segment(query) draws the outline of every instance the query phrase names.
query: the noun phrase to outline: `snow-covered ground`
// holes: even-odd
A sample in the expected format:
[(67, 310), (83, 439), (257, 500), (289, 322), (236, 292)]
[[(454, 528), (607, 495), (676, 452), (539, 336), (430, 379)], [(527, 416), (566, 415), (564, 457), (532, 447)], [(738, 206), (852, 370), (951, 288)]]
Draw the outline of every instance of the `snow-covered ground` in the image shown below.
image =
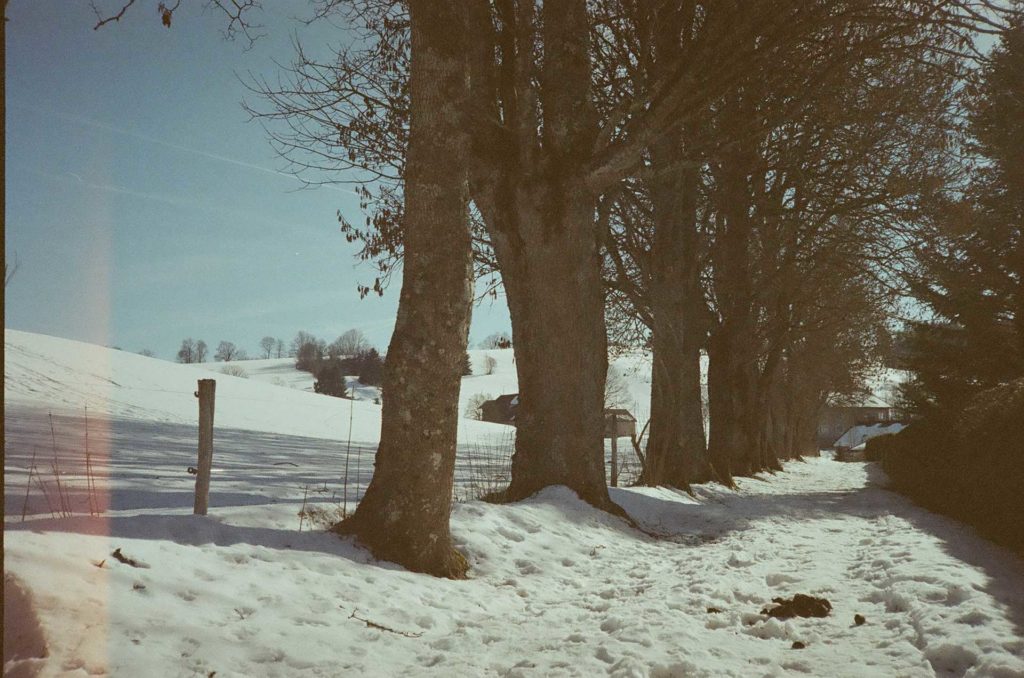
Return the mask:
[[(784, 473), (739, 481), (738, 490), (698, 486), (695, 497), (660, 489), (612, 489), (613, 497), (645, 527), (644, 533), (586, 506), (565, 489), (553, 488), (528, 501), (506, 507), (463, 501), (452, 512), (452, 535), (473, 566), (468, 581), (437, 580), (372, 560), (359, 546), (322, 531), (297, 515), (304, 501), (323, 511), (337, 511), (348, 440), (348, 415), (353, 419), (349, 474), (369, 478), (380, 410), (370, 403), (343, 401), (248, 379), (217, 378), (215, 465), (209, 517), (191, 516), (195, 435), (195, 369), (96, 347), (9, 331), (5, 335), (5, 629), (20, 631), (21, 645), (5, 649), (5, 675), (244, 676), (551, 676), (1024, 676), (1024, 562), (955, 522), (936, 516), (883, 489), (884, 476), (873, 464), (843, 464), (822, 458), (788, 464)], [(459, 482), (464, 488), (501, 448), (471, 444), (507, 435), (508, 428), (466, 421), (460, 430)], [(797, 593), (825, 596), (833, 606), (829, 617), (780, 621), (758, 614), (772, 598)], [(52, 469), (52, 432), (75, 515), (54, 519), (49, 508), (59, 509)], [(90, 457), (96, 469), (100, 516), (88, 516), (84, 464), (87, 403)], [(51, 504), (35, 483), (29, 490), (24, 523), (27, 472), (33, 453)], [(497, 388), (497, 374), (464, 380)]]
[(845, 432), (834, 442), (834, 447), (856, 448), (863, 445), (866, 441), (878, 436), (898, 433), (900, 431), (905, 428), (905, 424), (897, 422), (887, 422), (889, 423), (859, 425), (853, 426)]
[(295, 358), (291, 357), (278, 358), (260, 359), (237, 361), (230, 363), (199, 363), (194, 368), (220, 372), (229, 366), (243, 369), (246, 377), (253, 380), (313, 393), (315, 378), (312, 373), (295, 369)]

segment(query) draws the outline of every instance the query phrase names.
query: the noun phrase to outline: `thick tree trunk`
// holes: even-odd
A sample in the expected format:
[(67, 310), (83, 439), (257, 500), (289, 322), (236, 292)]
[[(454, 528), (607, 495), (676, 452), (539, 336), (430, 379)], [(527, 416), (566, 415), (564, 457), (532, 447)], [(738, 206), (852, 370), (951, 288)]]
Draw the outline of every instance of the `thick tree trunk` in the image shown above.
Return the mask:
[(466, 173), (466, 146), (459, 123), (466, 90), (465, 62), (457, 41), (459, 14), (449, 2), (414, 1), (410, 3), (412, 29), (410, 87), (412, 109), (405, 179), (405, 212), (403, 224), (404, 268), (398, 315), (385, 366), (381, 440), (370, 485), (353, 516), (334, 527), (337, 532), (354, 535), (378, 558), (396, 562), (411, 570), (458, 579), (466, 574), (467, 561), (452, 545), (449, 527), (458, 417), (458, 394), (467, 341), (472, 297), (472, 273)]
[(714, 478), (730, 485), (734, 476), (750, 475), (755, 469), (756, 440), (750, 435), (754, 429), (752, 418), (755, 406), (755, 378), (744, 342), (733, 323), (726, 323), (716, 327), (712, 333), (709, 345), (709, 373), (708, 377), (710, 429), (708, 456)]
[(772, 349), (756, 380), (755, 403), (751, 421), (756, 445), (752, 471), (769, 470), (781, 470), (777, 430), (785, 421), (780, 417), (776, 403), (779, 398), (778, 387), (778, 380), (782, 349), (777, 347)]
[(497, 247), (510, 310), (519, 385), (516, 444), (508, 499), (520, 500), (549, 485), (566, 485), (592, 505), (618, 512), (609, 499), (605, 477), (603, 431), (603, 405), (607, 360), (601, 261), (596, 237), (583, 235), (592, 232), (594, 200), (580, 187), (564, 187), (562, 191), (552, 190), (542, 200), (528, 192), (521, 193), (518, 203), (519, 230), (534, 244), (524, 248), (504, 244)]
[(700, 351), (705, 341), (707, 312), (700, 280), (700, 258), (697, 227), (697, 194), (699, 177), (696, 168), (678, 166), (683, 141), (676, 135), (669, 135), (651, 146), (652, 178), (650, 192), (654, 212), (655, 228), (651, 254), (650, 306), (653, 320), (651, 329), (652, 369), (650, 433), (646, 450), (646, 462), (641, 482), (650, 485), (666, 485), (682, 488), (709, 478), (701, 392)]
[[(610, 500), (605, 479), (603, 431), (603, 395), (607, 366), (604, 301), (595, 194), (585, 185), (598, 129), (591, 89), (590, 27), (585, 0), (562, 0), (542, 4), (542, 21), (534, 21), (534, 3), (521, 3), (514, 10), (517, 23), (503, 25), (511, 34), (504, 36), (517, 46), (514, 62), (497, 74), (501, 91), (505, 132), (474, 148), (474, 197), (484, 216), (501, 271), (510, 311), (519, 384), (516, 446), (507, 498), (516, 501), (551, 485), (566, 485), (594, 506), (624, 515)], [(476, 79), (480, 100), (490, 101), (494, 93), (485, 87), (494, 51), (486, 42), (474, 53), (481, 77)], [(537, 24), (544, 47), (539, 82), (531, 77)], [(491, 22), (474, 13), (482, 30), (488, 30)]]
[(753, 163), (750, 154), (740, 148), (724, 157), (719, 169), (718, 212), (713, 258), (714, 266), (714, 287), (719, 320), (712, 330), (709, 346), (709, 413), (711, 421), (709, 457), (715, 472), (726, 482), (731, 483), (734, 475), (748, 475), (756, 470), (757, 445), (756, 420), (758, 364), (755, 328), (753, 284), (750, 257), (750, 239), (753, 232), (750, 210), (752, 200), (748, 169)]

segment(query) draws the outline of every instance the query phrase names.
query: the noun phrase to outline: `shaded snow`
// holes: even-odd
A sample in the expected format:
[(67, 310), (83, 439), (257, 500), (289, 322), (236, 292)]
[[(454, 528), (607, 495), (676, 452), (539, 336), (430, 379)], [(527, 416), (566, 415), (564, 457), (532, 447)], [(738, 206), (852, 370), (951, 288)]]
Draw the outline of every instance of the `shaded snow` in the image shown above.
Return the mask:
[[(190, 516), (192, 479), (182, 468), (194, 459), (195, 401), (179, 392), (194, 387), (195, 369), (8, 331), (5, 373), (5, 568), (32, 599), (49, 656), (25, 661), (45, 675), (173, 675), (261, 676), (414, 675), (463, 676), (1024, 676), (1024, 562), (978, 537), (968, 528), (923, 510), (882, 488), (885, 476), (872, 464), (840, 464), (824, 458), (787, 464), (785, 472), (739, 481), (737, 490), (699, 485), (694, 496), (658, 488), (615, 489), (612, 496), (646, 528), (643, 533), (582, 503), (564, 488), (550, 488), (531, 500), (503, 507), (471, 501), (454, 506), (452, 535), (472, 564), (469, 581), (433, 580), (372, 559), (356, 544), (298, 524), (301, 501), (332, 508), (345, 450), (334, 425), (318, 421), (354, 412), (361, 436), (372, 436), (374, 408), (240, 379), (218, 378), (218, 424), (210, 517)], [(19, 523), (30, 454), (50, 457), (48, 410), (54, 409), (57, 444), (74, 490), (75, 517), (52, 520), (39, 491), (31, 493), (29, 521)], [(84, 482), (72, 472), (81, 465), (84, 431), (80, 400), (90, 402), (90, 436), (103, 490), (103, 516), (84, 516)], [(834, 610), (828, 618), (779, 621), (758, 614), (772, 598), (798, 593), (827, 597)], [(270, 399), (257, 416), (231, 408), (231, 398)], [(494, 427), (467, 422), (461, 433), (484, 435)], [(131, 567), (110, 557), (115, 548), (146, 567)], [(458, 477), (468, 477), (467, 458), (461, 455)], [(370, 453), (357, 458), (368, 477)], [(852, 623), (855, 613), (867, 617), (863, 627)]]
[(842, 434), (833, 444), (834, 447), (839, 447), (854, 448), (863, 445), (868, 440), (878, 436), (897, 433), (905, 428), (905, 424), (896, 422), (889, 423), (857, 425), (852, 427)]

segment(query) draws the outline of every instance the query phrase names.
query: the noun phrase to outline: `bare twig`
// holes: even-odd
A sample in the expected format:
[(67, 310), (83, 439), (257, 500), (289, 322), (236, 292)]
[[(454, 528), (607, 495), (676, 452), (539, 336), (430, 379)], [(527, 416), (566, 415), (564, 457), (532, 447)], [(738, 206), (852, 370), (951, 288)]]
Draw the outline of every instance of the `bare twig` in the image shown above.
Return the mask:
[(51, 439), (54, 457), (53, 458), (52, 468), (56, 484), (62, 517), (70, 517), (71, 513), (70, 498), (67, 494), (66, 482), (63, 487), (60, 478), (61, 473), (59, 459), (55, 439), (55, 433), (52, 412), (48, 414), (51, 431)]
[(13, 262), (9, 263), (5, 261), (5, 281), (4, 285), (6, 287), (11, 281), (15, 275), (20, 265), (16, 252), (14, 253)]
[[(227, 25), (222, 31), (224, 38), (230, 40), (241, 34), (248, 40), (248, 49), (264, 34), (262, 25), (253, 23), (244, 15), (248, 12), (261, 8), (260, 0), (209, 0), (206, 6), (219, 8), (227, 20)], [(98, 21), (93, 27), (95, 31), (109, 23), (119, 22), (129, 9), (135, 4), (136, 0), (125, 0), (119, 11), (106, 15), (100, 11), (94, 0), (89, 3)], [(162, 24), (170, 29), (174, 13), (180, 6), (182, 0), (177, 0), (172, 6), (163, 1), (158, 3), (157, 8)]]
[(357, 611), (353, 611), (348, 619), (355, 619), (364, 623), (367, 627), (403, 636), (409, 638), (417, 638), (422, 636), (422, 632), (409, 632), (397, 630), (358, 616)]
[(90, 3), (92, 9), (97, 18), (97, 23), (92, 27), (96, 30), (105, 25), (112, 22), (119, 22), (129, 8), (134, 4), (136, 0), (128, 0), (116, 14), (111, 15), (104, 17), (103, 15), (96, 6), (95, 2)]
[(98, 503), (96, 499), (95, 482), (91, 460), (91, 455), (89, 443), (89, 428), (88, 409), (86, 405), (85, 410), (85, 441), (86, 463), (87, 485), (88, 500), (90, 515), (99, 515), (99, 510)]
[(299, 528), (299, 532), (302, 532), (303, 523), (306, 513), (306, 507), (308, 492), (308, 483), (304, 487), (304, 493), (302, 506), (299, 513), (300, 519)]
[(343, 489), (343, 519), (347, 518), (348, 496), (349, 471), (351, 448), (352, 431), (354, 412), (354, 397), (350, 402), (350, 416), (348, 436), (345, 459)]
[[(35, 473), (35, 479), (40, 488), (47, 503), (47, 505), (51, 513), (51, 518), (56, 518), (56, 514), (48, 491), (42, 478), (38, 471), (33, 463), (32, 469)], [(37, 448), (34, 448), (33, 458), (35, 458)]]
[(26, 491), (21, 520), (23, 523), (26, 518), (28, 500), (33, 474), (35, 470), (36, 449), (34, 447), (32, 459), (30, 465), (28, 479), (26, 485)]

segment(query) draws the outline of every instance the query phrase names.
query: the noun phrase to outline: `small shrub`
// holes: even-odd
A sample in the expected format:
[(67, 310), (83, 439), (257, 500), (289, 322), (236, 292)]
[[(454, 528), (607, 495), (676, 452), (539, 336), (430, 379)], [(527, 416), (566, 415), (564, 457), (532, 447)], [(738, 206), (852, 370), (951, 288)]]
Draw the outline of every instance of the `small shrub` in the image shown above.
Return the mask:
[(300, 520), (308, 523), (311, 529), (328, 530), (346, 517), (342, 506), (325, 506), (317, 504), (306, 504), (304, 508), (299, 511)]
[(482, 408), (482, 404), (494, 398), (490, 394), (482, 393), (475, 393), (468, 399), (464, 416), (464, 418), (482, 421), (483, 417)]
[(497, 363), (496, 359), (489, 355), (485, 355), (483, 362), (483, 374), (488, 375), (492, 375), (496, 369)]
[(474, 444), (459, 447), (457, 455), (457, 466), (455, 494), (455, 500), (461, 502), (479, 500), (502, 504), (511, 479), (511, 461), (515, 446), (514, 433), (508, 433), (499, 440), (479, 440)]
[(242, 367), (238, 365), (227, 365), (220, 370), (221, 373), (230, 376), (242, 378), (248, 378), (249, 376), (247, 371)]

